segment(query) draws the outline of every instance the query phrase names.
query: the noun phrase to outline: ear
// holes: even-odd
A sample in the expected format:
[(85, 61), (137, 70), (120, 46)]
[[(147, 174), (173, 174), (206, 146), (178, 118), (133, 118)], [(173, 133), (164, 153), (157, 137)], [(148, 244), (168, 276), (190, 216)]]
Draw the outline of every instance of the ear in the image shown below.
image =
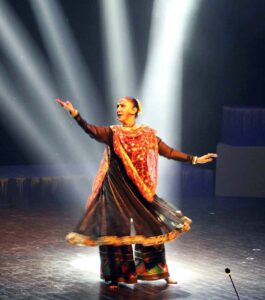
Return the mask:
[(137, 107), (133, 107), (130, 109), (130, 113), (131, 115), (135, 115), (137, 112)]
[(135, 115), (136, 114), (138, 109), (136, 108), (138, 107), (133, 107), (133, 111)]

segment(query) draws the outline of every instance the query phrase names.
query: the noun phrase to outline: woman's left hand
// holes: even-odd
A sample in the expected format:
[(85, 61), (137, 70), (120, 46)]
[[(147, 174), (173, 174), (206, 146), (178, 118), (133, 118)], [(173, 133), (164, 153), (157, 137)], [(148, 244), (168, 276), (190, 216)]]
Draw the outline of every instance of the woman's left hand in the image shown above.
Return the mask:
[(215, 153), (209, 153), (207, 154), (202, 156), (197, 159), (196, 163), (204, 164), (205, 163), (212, 162), (213, 160), (213, 158), (217, 158), (219, 156)]

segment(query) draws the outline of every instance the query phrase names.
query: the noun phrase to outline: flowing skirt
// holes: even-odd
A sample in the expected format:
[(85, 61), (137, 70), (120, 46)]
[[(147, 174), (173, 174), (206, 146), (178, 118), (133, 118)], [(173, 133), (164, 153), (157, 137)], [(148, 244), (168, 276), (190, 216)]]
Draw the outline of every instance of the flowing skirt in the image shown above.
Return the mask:
[[(143, 197), (127, 175), (125, 170), (121, 162), (117, 156), (111, 155), (110, 166), (99, 192), (95, 198), (89, 204), (89, 206), (73, 232), (69, 233), (66, 237), (69, 243), (73, 244), (89, 246), (106, 245), (119, 246), (135, 244), (140, 244), (146, 246), (158, 245), (173, 240), (181, 233), (189, 230), (191, 221), (173, 206), (168, 203), (156, 195), (153, 202), (149, 202)], [(131, 234), (131, 225), (133, 224), (135, 233)]]
[[(125, 170), (119, 158), (114, 154), (111, 155), (110, 165), (98, 194), (90, 203), (86, 211), (74, 230), (65, 237), (69, 243), (78, 245), (89, 246), (99, 246), (101, 265), (101, 278), (107, 281), (131, 283), (135, 283), (138, 279), (143, 280), (152, 280), (166, 278), (169, 276), (165, 255), (164, 243), (173, 240), (181, 233), (190, 229), (191, 220), (185, 216), (173, 206), (168, 203), (156, 195), (153, 202), (149, 202), (143, 197), (127, 175)], [(132, 244), (136, 244), (133, 252)]]

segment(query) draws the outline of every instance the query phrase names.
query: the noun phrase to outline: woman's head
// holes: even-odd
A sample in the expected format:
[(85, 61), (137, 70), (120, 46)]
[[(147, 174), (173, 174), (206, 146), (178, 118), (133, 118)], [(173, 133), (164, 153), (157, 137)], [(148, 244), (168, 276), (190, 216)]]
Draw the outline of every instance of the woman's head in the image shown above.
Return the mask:
[(127, 96), (120, 98), (117, 104), (117, 115), (118, 119), (121, 123), (137, 118), (139, 112), (140, 114), (141, 112), (141, 105), (139, 101), (135, 98)]
[(137, 111), (135, 115), (136, 119), (138, 116), (138, 114), (142, 112), (142, 109), (140, 101), (138, 99), (131, 97), (124, 97), (127, 99), (133, 104), (133, 107), (137, 108)]

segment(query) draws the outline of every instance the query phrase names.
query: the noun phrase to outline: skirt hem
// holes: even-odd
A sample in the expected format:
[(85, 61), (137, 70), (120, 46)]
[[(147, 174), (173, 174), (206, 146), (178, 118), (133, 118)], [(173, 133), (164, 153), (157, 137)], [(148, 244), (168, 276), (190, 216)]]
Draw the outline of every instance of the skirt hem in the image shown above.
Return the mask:
[(156, 280), (165, 279), (169, 277), (169, 273), (167, 272), (165, 273), (160, 274), (144, 275), (137, 275), (137, 279), (140, 280), (145, 281), (149, 281)]
[(97, 239), (93, 239), (89, 236), (88, 236), (74, 232), (70, 232), (70, 233), (66, 235), (66, 239), (71, 245), (90, 246), (109, 245), (118, 246), (136, 244), (141, 244), (145, 246), (157, 245), (174, 240), (178, 235), (191, 229), (188, 223), (184, 223), (184, 225), (181, 229), (172, 231), (163, 235), (147, 237), (143, 235), (125, 236), (121, 237), (115, 236), (102, 236)]

